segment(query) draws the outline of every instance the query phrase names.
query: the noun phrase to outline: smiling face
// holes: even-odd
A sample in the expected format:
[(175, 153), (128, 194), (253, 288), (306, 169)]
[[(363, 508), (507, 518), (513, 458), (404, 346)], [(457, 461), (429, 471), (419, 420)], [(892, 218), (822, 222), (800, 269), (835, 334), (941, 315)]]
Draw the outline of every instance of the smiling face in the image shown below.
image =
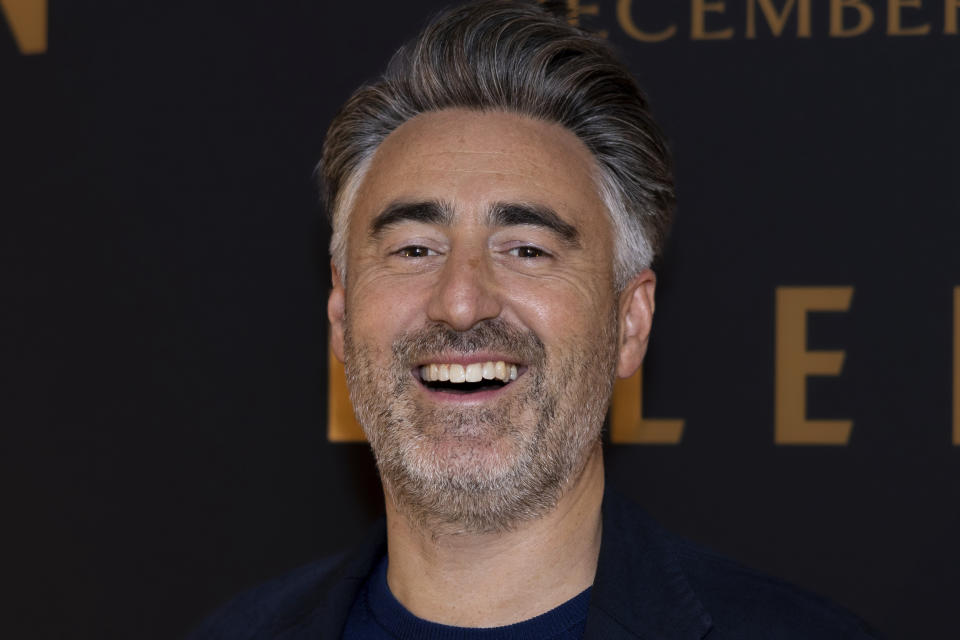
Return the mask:
[(616, 374), (631, 375), (641, 361), (652, 310), (653, 274), (646, 270), (621, 293), (614, 291), (612, 227), (595, 185), (593, 157), (575, 136), (560, 126), (509, 113), (449, 110), (419, 115), (393, 132), (377, 150), (349, 215), (346, 282), (335, 273), (329, 307), (334, 352), (344, 360), (352, 401), (375, 454), (387, 494), (399, 510), (421, 524), (444, 525), (475, 532), (505, 530), (551, 509), (591, 456), (598, 455), (600, 432)]

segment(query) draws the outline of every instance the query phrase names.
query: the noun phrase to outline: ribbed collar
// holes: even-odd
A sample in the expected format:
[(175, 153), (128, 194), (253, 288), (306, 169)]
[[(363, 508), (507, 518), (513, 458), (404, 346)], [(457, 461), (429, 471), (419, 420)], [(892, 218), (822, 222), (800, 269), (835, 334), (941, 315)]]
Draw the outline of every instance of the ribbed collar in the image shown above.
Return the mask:
[(432, 623), (414, 616), (391, 593), (386, 580), (387, 560), (383, 558), (368, 583), (369, 588), (367, 604), (374, 619), (391, 634), (402, 640), (513, 640), (517, 638), (550, 638), (558, 636), (572, 627), (582, 624), (587, 615), (590, 592), (589, 588), (565, 603), (537, 617), (515, 624), (492, 628), (464, 628)]
[[(640, 508), (608, 488), (605, 492), (603, 504), (603, 532), (596, 579), (592, 588), (584, 638), (590, 640), (613, 640), (638, 638), (646, 640), (700, 640), (712, 627), (711, 619), (692, 589), (676, 557), (671, 537)], [(362, 542), (316, 585), (303, 613), (286, 631), (284, 638), (310, 637), (331, 640), (339, 638), (351, 606), (362, 586), (386, 551), (386, 523), (382, 518)]]

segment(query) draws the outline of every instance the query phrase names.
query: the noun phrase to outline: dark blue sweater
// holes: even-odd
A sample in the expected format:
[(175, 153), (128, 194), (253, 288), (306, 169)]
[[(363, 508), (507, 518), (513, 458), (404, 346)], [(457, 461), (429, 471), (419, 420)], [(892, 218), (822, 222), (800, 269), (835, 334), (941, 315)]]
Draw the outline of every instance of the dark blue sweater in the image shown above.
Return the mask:
[[(664, 531), (638, 507), (608, 490), (604, 496), (602, 541), (596, 578), (590, 593), (584, 638), (603, 640), (633, 639), (684, 640), (761, 640), (864, 640), (878, 637), (852, 614), (818, 597), (744, 567)], [(191, 635), (189, 640), (316, 640), (340, 639), (353, 603), (386, 552), (385, 524), (381, 521), (364, 542), (350, 553), (313, 563), (242, 595), (219, 610)]]
[(343, 635), (344, 640), (576, 640), (582, 637), (588, 610), (590, 588), (550, 611), (520, 623), (491, 628), (465, 628), (433, 623), (414, 616), (391, 593), (386, 578), (388, 562), (385, 556), (361, 589), (350, 611)]

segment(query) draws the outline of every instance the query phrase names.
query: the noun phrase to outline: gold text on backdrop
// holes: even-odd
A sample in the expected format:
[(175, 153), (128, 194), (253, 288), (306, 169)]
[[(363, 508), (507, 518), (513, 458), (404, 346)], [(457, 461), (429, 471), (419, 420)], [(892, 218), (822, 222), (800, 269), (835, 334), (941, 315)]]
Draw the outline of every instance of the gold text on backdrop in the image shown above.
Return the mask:
[(806, 378), (811, 375), (836, 376), (841, 373), (845, 356), (844, 351), (808, 351), (807, 346), (807, 314), (811, 311), (848, 311), (854, 287), (776, 287), (776, 360), (775, 383), (775, 443), (790, 445), (844, 445), (848, 443), (853, 422), (848, 420), (812, 420), (806, 418)]
[[(741, 35), (750, 40), (769, 30), (773, 37), (782, 37), (791, 18), (797, 24), (792, 33), (797, 38), (813, 37), (814, 11), (825, 11), (827, 37), (850, 38), (862, 35), (880, 27), (887, 36), (924, 36), (934, 34), (957, 35), (960, 0), (833, 0), (814, 4), (811, 0), (692, 0), (688, 3), (668, 3), (685, 14), (676, 16), (672, 22), (648, 20), (649, 16), (644, 14), (644, 2), (632, 0), (616, 0), (615, 12), (617, 24), (626, 35), (635, 40), (647, 43), (663, 42), (681, 34), (677, 24), (685, 19), (690, 26), (688, 34), (689, 40), (731, 40)], [(597, 17), (603, 14), (600, 3), (585, 4), (580, 0), (567, 0), (571, 23), (580, 24), (583, 16)], [(743, 32), (738, 31), (739, 20), (743, 20)], [(758, 27), (759, 22), (765, 22), (766, 28)], [(942, 18), (942, 25), (934, 26)]]
[(0, 0), (0, 9), (13, 35), (18, 48), (21, 54), (28, 55), (44, 53), (47, 49), (47, 0)]
[(336, 358), (332, 350), (328, 347), (327, 405), (327, 437), (330, 442), (353, 442), (364, 441), (365, 437), (361, 427), (356, 420), (350, 399), (345, 377), (344, 367)]
[[(838, 376), (842, 372), (845, 351), (811, 351), (807, 349), (808, 317), (809, 312), (844, 312), (849, 310), (854, 290), (852, 286), (820, 287), (781, 287), (776, 288), (776, 322), (774, 442), (779, 445), (848, 445), (853, 424), (851, 420), (811, 420), (806, 417), (807, 398), (806, 381), (809, 376)], [(648, 418), (643, 415), (642, 370), (630, 377), (616, 382), (610, 416), (610, 441), (615, 444), (675, 445), (681, 442), (686, 421), (679, 418)], [(355, 419), (348, 394), (342, 365), (329, 352), (327, 395), (328, 440), (332, 442), (357, 442), (365, 440), (362, 430)], [(952, 444), (960, 447), (960, 286), (953, 288), (953, 415)]]
[(812, 32), (811, 25), (811, 19), (810, 0), (789, 0), (784, 6), (782, 11), (778, 13), (771, 0), (760, 0), (756, 2), (747, 2), (746, 37), (751, 39), (757, 37), (757, 30), (756, 21), (758, 4), (773, 36), (779, 37), (784, 31), (790, 14), (795, 4), (798, 4), (797, 17), (797, 37), (810, 37)]
[(954, 288), (954, 324), (953, 339), (954, 343), (953, 364), (954, 364), (953, 371), (954, 382), (953, 389), (953, 445), (960, 446), (960, 286)]
[(642, 407), (642, 368), (629, 378), (616, 380), (610, 418), (610, 442), (621, 444), (679, 444), (682, 438), (684, 423), (683, 419), (657, 419), (644, 417)]
[(661, 30), (653, 32), (649, 32), (642, 29), (634, 22), (631, 11), (631, 0), (618, 0), (616, 12), (618, 23), (627, 35), (636, 40), (643, 42), (653, 43), (662, 41), (673, 37), (677, 32), (677, 27), (674, 23)]
[[(917, 8), (921, 8), (921, 4), (922, 0), (889, 0), (887, 31), (888, 35), (901, 35), (905, 36), (926, 35), (930, 33), (932, 26), (928, 23), (920, 24), (912, 27), (904, 27), (902, 24), (902, 7)], [(949, 1), (947, 5), (949, 8)]]

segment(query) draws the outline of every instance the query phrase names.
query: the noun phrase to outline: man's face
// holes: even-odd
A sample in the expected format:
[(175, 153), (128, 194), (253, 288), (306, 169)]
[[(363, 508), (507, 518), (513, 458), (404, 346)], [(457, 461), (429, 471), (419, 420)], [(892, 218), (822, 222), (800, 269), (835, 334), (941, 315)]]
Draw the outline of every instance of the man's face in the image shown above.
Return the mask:
[(334, 352), (344, 361), (352, 400), (376, 456), (387, 493), (401, 511), (421, 522), (468, 531), (498, 531), (539, 516), (551, 508), (597, 448), (615, 373), (623, 367), (624, 297), (613, 290), (613, 241), (610, 223), (593, 179), (594, 161), (587, 148), (566, 128), (513, 114), (449, 110), (424, 114), (402, 125), (381, 144), (361, 185), (349, 219), (346, 282), (335, 275), (329, 308)]

